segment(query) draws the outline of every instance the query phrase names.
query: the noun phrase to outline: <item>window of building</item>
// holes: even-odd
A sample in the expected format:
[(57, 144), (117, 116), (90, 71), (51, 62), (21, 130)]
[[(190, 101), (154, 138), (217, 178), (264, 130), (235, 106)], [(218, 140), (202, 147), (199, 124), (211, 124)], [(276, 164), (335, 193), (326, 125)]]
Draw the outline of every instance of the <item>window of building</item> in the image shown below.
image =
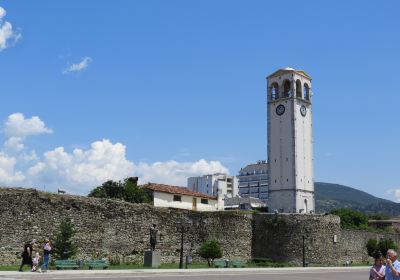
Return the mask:
[(173, 201), (177, 201), (181, 202), (182, 201), (182, 197), (179, 195), (174, 195), (173, 197)]
[(208, 199), (201, 199), (201, 204), (208, 204)]

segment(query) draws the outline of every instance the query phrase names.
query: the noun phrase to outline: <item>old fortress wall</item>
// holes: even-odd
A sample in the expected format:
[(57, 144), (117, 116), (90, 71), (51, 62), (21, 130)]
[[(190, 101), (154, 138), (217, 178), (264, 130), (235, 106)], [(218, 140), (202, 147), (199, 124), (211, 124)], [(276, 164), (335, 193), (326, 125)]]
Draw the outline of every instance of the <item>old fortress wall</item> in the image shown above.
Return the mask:
[[(111, 262), (132, 263), (142, 263), (144, 253), (149, 247), (149, 228), (151, 223), (157, 224), (161, 236), (156, 249), (161, 252), (163, 262), (179, 262), (180, 237), (174, 223), (182, 218), (192, 221), (192, 227), (185, 236), (185, 255), (192, 255), (195, 261), (200, 261), (197, 251), (204, 241), (214, 239), (219, 240), (224, 252), (223, 258), (249, 260), (253, 258), (267, 258), (301, 264), (302, 258), (304, 236), (306, 260), (311, 263), (329, 265), (341, 265), (347, 260), (359, 263), (369, 261), (364, 245), (369, 238), (382, 238), (382, 234), (358, 231), (345, 231), (340, 229), (340, 222), (337, 216), (328, 215), (324, 216), (297, 214), (247, 214), (235, 211), (209, 212), (197, 212), (186, 210), (158, 208), (145, 204), (131, 204), (127, 202), (68, 195), (60, 195), (42, 192), (32, 189), (0, 189), (0, 265), (20, 263), (18, 258), (25, 242), (34, 238), (41, 240), (54, 235), (62, 219), (68, 217), (72, 219), (76, 229), (75, 240), (80, 248), (78, 258), (86, 259), (107, 257)], [(399, 243), (399, 235), (386, 235), (390, 238)]]
[(76, 230), (75, 239), (79, 248), (79, 257), (85, 259), (107, 257), (112, 261), (128, 263), (139, 263), (143, 262), (144, 251), (149, 249), (149, 228), (152, 223), (157, 224), (161, 237), (156, 247), (161, 253), (163, 262), (179, 261), (180, 236), (176, 231), (174, 222), (182, 218), (190, 219), (193, 224), (190, 230), (185, 236), (185, 253), (195, 256), (199, 247), (205, 240), (214, 239), (219, 241), (224, 249), (226, 258), (251, 259), (252, 220), (251, 216), (238, 214), (233, 212), (196, 212), (184, 210), (164, 208), (156, 208), (147, 204), (133, 204), (121, 201), (66, 195), (61, 195), (41, 192), (31, 189), (0, 189), (0, 264), (9, 264), (21, 262), (17, 258), (21, 253), (24, 243), (34, 238), (39, 240), (54, 236), (62, 219), (68, 217), (73, 221)]

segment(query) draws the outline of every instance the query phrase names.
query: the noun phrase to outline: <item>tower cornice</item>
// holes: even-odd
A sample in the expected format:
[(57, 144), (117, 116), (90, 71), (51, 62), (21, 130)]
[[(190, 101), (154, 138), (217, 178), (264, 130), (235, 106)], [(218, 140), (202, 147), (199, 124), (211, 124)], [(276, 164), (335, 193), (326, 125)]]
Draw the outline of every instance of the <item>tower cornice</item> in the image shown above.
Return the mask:
[(310, 80), (311, 82), (312, 78), (310, 75), (309, 75), (303, 70), (296, 70), (292, 68), (288, 67), (287, 68), (283, 68), (276, 71), (270, 75), (265, 78), (269, 79), (276, 76), (280, 76), (287, 73), (291, 73), (292, 72), (302, 76)]

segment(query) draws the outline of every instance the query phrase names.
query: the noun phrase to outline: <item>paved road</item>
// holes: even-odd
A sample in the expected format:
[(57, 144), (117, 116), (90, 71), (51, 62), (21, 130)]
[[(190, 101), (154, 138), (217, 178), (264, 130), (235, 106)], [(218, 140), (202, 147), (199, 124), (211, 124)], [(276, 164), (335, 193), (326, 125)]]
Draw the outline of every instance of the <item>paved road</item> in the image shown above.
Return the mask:
[(188, 279), (199, 280), (201, 279), (214, 280), (303, 280), (307, 279), (312, 280), (337, 280), (341, 279), (350, 280), (365, 280), (368, 276), (368, 268), (309, 268), (305, 269), (299, 268), (284, 269), (235, 269), (213, 270), (209, 269), (205, 270), (187, 270), (183, 271), (173, 270), (148, 270), (144, 271), (136, 270), (106, 271), (53, 271), (49, 273), (34, 273), (26, 272), (22, 273), (14, 272), (0, 272), (0, 279), (8, 280), (15, 279), (44, 279), (61, 280), (114, 279), (140, 279), (147, 280), (160, 279), (165, 280)]

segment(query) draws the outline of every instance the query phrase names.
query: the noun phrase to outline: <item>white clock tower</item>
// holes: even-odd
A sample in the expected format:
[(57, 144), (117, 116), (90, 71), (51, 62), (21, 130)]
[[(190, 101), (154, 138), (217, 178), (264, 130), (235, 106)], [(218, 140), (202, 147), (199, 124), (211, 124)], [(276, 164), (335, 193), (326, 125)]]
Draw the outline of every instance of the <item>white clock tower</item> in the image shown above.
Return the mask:
[(268, 87), (268, 152), (269, 174), (269, 191), (268, 208), (270, 212), (278, 211), (285, 213), (311, 213), (315, 212), (313, 167), (312, 109), (311, 77), (304, 71), (291, 68), (285, 68), (277, 71), (267, 77)]

